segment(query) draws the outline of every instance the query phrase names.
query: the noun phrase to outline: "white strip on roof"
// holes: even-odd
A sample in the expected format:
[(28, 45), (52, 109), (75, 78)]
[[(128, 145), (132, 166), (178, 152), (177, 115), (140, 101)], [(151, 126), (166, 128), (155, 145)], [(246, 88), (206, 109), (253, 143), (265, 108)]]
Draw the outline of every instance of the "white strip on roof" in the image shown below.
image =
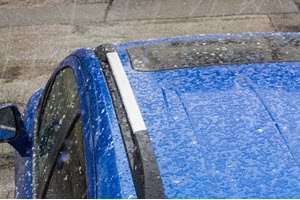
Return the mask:
[(145, 131), (146, 127), (143, 119), (141, 113), (129, 81), (123, 66), (117, 52), (111, 52), (106, 54), (110, 65), (119, 91), (127, 114), (128, 119), (134, 133), (138, 131)]

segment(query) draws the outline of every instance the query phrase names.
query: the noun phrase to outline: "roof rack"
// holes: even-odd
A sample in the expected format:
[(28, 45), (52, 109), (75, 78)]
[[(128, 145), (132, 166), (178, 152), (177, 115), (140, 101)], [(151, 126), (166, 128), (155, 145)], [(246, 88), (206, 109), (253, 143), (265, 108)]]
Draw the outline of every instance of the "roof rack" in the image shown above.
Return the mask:
[(99, 46), (94, 50), (101, 64), (112, 98), (117, 117), (119, 122), (122, 135), (134, 183), (138, 198), (157, 199), (161, 199), (165, 197), (162, 181), (156, 158), (151, 143), (146, 126), (144, 122), (143, 118), (129, 81), (119, 56), (112, 44), (107, 44)]

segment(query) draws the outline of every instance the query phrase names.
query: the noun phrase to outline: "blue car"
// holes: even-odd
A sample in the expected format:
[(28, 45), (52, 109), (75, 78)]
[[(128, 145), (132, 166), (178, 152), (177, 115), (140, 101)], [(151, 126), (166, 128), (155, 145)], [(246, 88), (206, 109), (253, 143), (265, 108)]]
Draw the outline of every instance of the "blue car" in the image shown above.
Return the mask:
[(94, 49), (79, 49), (69, 55), (62, 61), (45, 86), (32, 95), (22, 115), (14, 103), (2, 104), (0, 108), (0, 140), (12, 145), (16, 149), (15, 198), (300, 198), (300, 33), (246, 33), (244, 34), (208, 35), (190, 36), (102, 45)]

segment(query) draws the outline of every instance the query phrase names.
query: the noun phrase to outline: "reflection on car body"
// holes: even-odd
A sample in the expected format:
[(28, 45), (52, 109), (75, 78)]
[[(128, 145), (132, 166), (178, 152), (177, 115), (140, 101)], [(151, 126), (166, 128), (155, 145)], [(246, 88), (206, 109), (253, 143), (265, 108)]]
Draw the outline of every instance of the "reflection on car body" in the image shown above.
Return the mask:
[[(45, 86), (32, 95), (22, 119), (16, 110), (10, 115), (17, 127), (14, 138), (6, 134), (2, 124), (7, 125), (0, 116), (0, 134), (3, 141), (7, 141), (17, 149), (16, 166), (16, 198), (269, 198), (299, 198), (300, 172), (300, 140), (299, 136), (300, 102), (300, 33), (248, 33), (246, 34), (206, 35), (170, 38), (102, 45), (93, 50), (89, 49), (79, 49), (72, 53), (62, 61)], [(13, 104), (0, 106), (0, 112), (6, 112)]]

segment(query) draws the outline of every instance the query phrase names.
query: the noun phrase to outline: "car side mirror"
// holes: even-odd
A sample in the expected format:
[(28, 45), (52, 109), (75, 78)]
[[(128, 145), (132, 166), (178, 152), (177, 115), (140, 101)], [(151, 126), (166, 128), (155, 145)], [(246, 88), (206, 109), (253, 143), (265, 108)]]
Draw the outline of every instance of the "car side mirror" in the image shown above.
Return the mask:
[(14, 103), (10, 103), (6, 104), (0, 104), (0, 143), (3, 142), (7, 142), (11, 145), (18, 151), (21, 156), (27, 156), (28, 154), (28, 149), (30, 146), (30, 141), (29, 136), (26, 132), (22, 119), (20, 111)]
[(12, 104), (5, 104), (0, 106), (0, 142), (9, 141), (16, 139), (19, 134), (20, 130), (19, 124), (20, 124), (19, 120), (21, 119), (20, 114), (16, 106)]

